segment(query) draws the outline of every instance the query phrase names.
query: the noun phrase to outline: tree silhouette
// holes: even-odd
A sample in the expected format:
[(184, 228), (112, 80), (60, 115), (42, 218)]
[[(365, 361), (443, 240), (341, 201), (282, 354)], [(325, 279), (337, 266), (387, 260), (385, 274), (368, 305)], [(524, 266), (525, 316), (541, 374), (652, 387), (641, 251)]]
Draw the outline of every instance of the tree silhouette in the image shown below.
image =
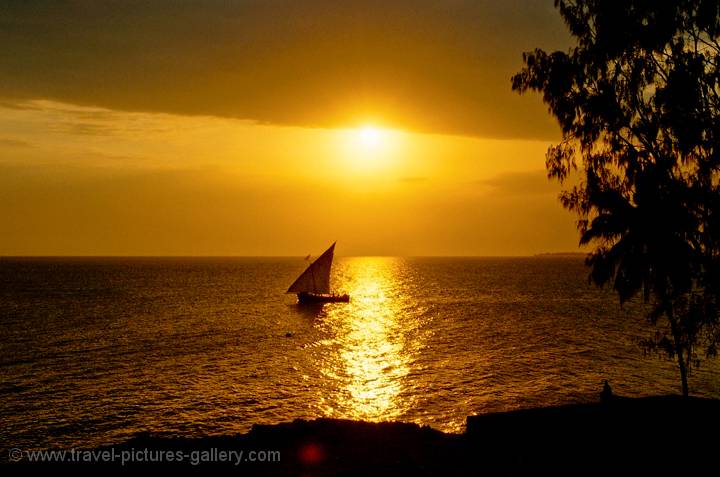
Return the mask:
[(607, 1), (599, 0), (558, 1), (554, 2), (577, 44), (568, 51), (548, 53), (539, 49), (523, 55), (524, 68), (511, 79), (515, 92), (538, 91), (563, 130), (562, 142), (549, 148), (546, 158), (548, 176), (570, 186), (560, 195), (563, 206), (577, 213), (580, 242), (593, 247), (585, 262), (591, 267), (591, 280), (600, 286), (610, 282), (622, 303), (640, 293), (653, 307), (648, 319), (658, 327), (658, 334), (643, 342), (647, 348), (663, 350), (678, 363), (684, 396), (689, 394), (688, 375), (692, 365), (699, 363), (695, 349), (702, 346), (707, 356), (715, 355), (720, 335), (718, 323), (718, 297), (720, 293), (720, 62), (720, 0), (683, 0), (668, 2), (649, 0)]

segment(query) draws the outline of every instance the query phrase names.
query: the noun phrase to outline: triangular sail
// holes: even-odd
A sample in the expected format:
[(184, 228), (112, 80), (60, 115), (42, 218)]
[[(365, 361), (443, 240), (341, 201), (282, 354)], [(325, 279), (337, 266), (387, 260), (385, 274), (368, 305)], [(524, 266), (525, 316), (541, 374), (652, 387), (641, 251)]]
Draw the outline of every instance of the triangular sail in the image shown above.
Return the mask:
[(303, 272), (288, 289), (286, 293), (305, 293), (326, 294), (330, 293), (330, 274), (334, 251), (335, 242), (330, 247)]

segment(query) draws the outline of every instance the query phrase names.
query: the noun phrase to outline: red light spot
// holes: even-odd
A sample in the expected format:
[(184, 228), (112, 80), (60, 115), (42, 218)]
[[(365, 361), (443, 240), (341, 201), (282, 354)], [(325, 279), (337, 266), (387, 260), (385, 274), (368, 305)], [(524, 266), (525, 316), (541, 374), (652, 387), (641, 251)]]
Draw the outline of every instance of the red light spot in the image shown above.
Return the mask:
[(299, 451), (299, 456), (302, 463), (307, 464), (314, 464), (319, 462), (324, 459), (324, 453), (322, 448), (319, 444), (310, 443), (302, 446)]

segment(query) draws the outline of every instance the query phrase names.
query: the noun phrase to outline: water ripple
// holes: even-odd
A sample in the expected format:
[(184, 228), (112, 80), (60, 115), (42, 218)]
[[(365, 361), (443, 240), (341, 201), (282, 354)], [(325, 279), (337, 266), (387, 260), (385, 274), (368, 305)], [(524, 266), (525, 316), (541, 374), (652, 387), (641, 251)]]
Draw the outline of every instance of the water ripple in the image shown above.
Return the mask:
[[(125, 439), (138, 432), (188, 436), (229, 434), (247, 431), (254, 424), (323, 416), (416, 422), (452, 432), (462, 431), (467, 414), (593, 400), (607, 378), (619, 394), (640, 395), (678, 392), (677, 372), (672, 361), (643, 356), (636, 341), (649, 333), (638, 303), (619, 308), (610, 293), (588, 287), (581, 259), (444, 259), (351, 258), (338, 260), (333, 278), (335, 287), (352, 295), (351, 303), (301, 308), (282, 293), (303, 267), (303, 260), (283, 259), (0, 259), (0, 417), (3, 423), (0, 445), (31, 448), (102, 445)], [(698, 395), (720, 397), (718, 362), (708, 362), (690, 378)]]

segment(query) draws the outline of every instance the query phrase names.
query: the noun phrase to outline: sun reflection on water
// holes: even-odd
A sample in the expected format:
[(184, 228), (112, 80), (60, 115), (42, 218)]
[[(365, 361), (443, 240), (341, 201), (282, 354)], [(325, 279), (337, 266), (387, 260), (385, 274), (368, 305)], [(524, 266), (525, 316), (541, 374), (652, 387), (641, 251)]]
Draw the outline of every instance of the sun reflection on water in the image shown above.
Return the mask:
[(351, 303), (326, 307), (326, 319), (320, 325), (334, 337), (330, 340), (331, 354), (321, 363), (322, 373), (336, 381), (335, 396), (328, 396), (326, 412), (332, 416), (375, 421), (392, 419), (402, 415), (411, 403), (401, 397), (405, 386), (405, 379), (410, 371), (413, 347), (408, 345), (405, 335), (407, 322), (411, 317), (403, 314), (406, 298), (402, 291), (403, 281), (400, 276), (401, 260), (385, 258), (355, 258), (346, 260), (338, 269), (336, 284), (338, 289), (351, 294)]

